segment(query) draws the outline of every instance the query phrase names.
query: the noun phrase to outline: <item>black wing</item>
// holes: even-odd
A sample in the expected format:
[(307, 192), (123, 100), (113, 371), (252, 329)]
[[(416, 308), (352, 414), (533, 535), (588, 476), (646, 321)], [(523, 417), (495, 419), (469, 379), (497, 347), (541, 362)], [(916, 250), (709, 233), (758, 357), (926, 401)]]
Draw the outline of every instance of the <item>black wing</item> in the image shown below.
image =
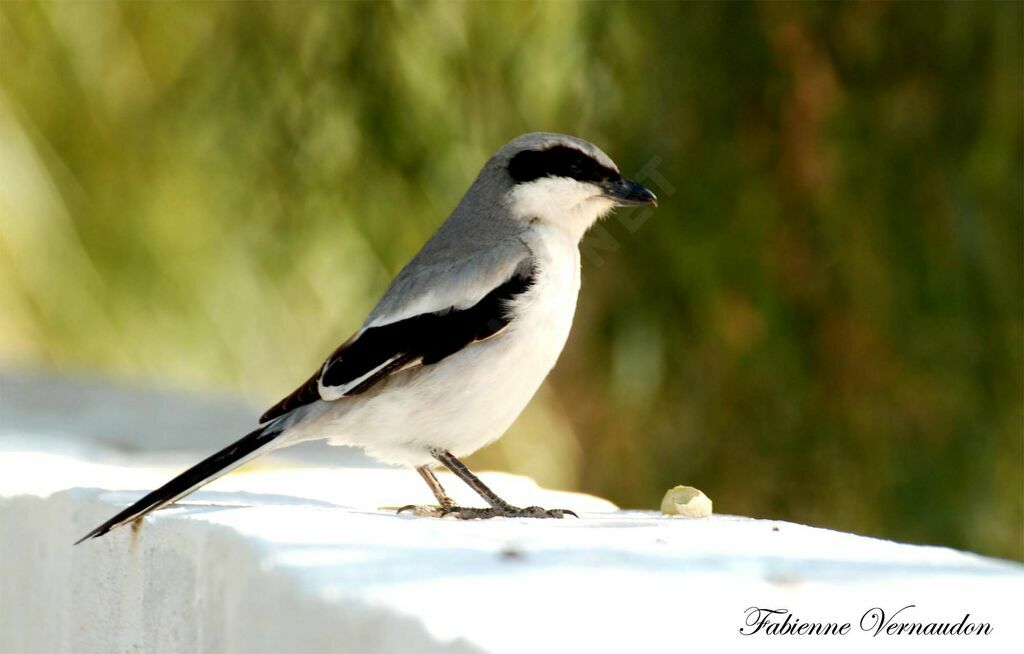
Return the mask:
[(359, 337), (340, 346), (328, 359), (322, 368), (295, 391), (272, 407), (261, 416), (261, 422), (272, 420), (299, 407), (321, 399), (319, 386), (340, 389), (342, 397), (356, 395), (364, 392), (392, 373), (410, 364), (432, 365), (476, 342), (496, 334), (511, 322), (512, 317), (508, 309), (509, 302), (529, 289), (534, 282), (536, 273), (533, 265), (522, 267), (508, 280), (494, 289), (471, 307), (424, 314), (365, 330)]

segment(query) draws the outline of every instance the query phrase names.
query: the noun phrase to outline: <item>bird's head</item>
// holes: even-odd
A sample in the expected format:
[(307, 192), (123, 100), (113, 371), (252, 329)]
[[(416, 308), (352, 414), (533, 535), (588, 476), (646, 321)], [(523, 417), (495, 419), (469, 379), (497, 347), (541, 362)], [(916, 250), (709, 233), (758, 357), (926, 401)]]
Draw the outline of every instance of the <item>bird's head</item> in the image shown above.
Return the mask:
[(546, 222), (565, 229), (578, 238), (597, 220), (618, 206), (656, 205), (656, 196), (637, 182), (624, 178), (613, 161), (595, 145), (575, 137), (552, 133), (531, 133), (517, 137), (497, 152), (490, 165), (494, 173), (503, 176), (504, 203), (516, 219)]

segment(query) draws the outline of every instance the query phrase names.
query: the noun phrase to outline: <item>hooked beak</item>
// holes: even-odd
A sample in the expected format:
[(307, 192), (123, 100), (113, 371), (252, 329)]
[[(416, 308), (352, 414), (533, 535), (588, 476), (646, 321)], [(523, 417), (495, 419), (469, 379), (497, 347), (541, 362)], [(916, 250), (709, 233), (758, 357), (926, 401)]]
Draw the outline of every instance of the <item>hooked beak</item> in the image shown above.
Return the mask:
[(621, 177), (617, 180), (604, 182), (599, 185), (603, 191), (603, 196), (614, 201), (617, 206), (631, 206), (650, 205), (657, 206), (657, 198), (651, 191), (634, 181)]

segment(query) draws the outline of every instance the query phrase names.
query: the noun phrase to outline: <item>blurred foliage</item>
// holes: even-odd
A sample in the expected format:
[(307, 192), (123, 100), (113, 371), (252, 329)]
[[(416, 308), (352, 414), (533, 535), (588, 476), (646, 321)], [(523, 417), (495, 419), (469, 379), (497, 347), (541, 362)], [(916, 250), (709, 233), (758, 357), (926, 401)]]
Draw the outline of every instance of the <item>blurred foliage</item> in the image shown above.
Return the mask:
[(626, 506), (655, 508), (664, 489), (683, 482), (704, 488), (721, 512), (788, 519), (900, 539), (938, 543), (1024, 558), (1024, 355), (1022, 79), (1021, 3), (369, 3), (101, 3), (3, 2), (0, 11), (0, 353), (3, 363), (101, 371), (169, 385), (232, 388), (270, 402), (289, 390), (357, 327), (386, 284), (450, 211), (489, 154), (519, 132), (555, 129), (598, 142), (628, 173), (643, 170), (663, 201), (654, 216), (624, 213), (605, 222), (585, 244), (584, 282), (576, 328), (552, 380), (507, 438), (475, 457), (475, 464), (501, 466), (606, 496)]

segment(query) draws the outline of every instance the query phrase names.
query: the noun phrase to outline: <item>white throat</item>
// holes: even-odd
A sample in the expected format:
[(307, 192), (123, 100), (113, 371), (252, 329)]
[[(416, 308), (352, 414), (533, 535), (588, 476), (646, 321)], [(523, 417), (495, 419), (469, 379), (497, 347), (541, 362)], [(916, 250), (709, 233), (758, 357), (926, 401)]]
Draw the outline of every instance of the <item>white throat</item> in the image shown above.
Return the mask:
[(562, 177), (544, 177), (531, 182), (518, 184), (507, 195), (508, 208), (517, 219), (528, 221), (537, 220), (566, 231), (577, 243), (592, 224), (612, 210), (615, 205), (613, 201), (603, 196), (594, 185)]

